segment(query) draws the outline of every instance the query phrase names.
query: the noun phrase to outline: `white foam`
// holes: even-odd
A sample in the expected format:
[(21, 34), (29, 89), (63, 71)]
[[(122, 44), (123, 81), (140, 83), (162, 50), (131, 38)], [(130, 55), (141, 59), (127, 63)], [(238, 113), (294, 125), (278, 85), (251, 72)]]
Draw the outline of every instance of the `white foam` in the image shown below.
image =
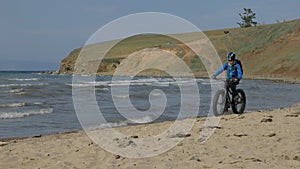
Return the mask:
[(23, 87), (34, 86), (38, 86), (49, 85), (46, 83), (39, 83), (37, 84), (10, 84), (0, 85), (0, 87)]
[(17, 93), (13, 93), (16, 95), (24, 95), (28, 93), (26, 92), (21, 92)]
[(14, 89), (9, 91), (9, 93), (12, 93), (16, 95), (23, 95), (28, 93), (23, 90), (25, 89), (20, 88), (22, 89)]
[(151, 92), (150, 94), (153, 96), (160, 96), (162, 94), (159, 92)]
[(111, 128), (123, 126), (126, 126), (130, 124), (138, 124), (149, 123), (153, 121), (154, 119), (150, 116), (143, 116), (145, 117), (133, 118), (131, 119), (133, 120), (126, 120), (121, 122), (117, 122), (113, 123), (114, 122), (103, 123), (99, 125), (99, 124), (94, 125), (90, 125), (90, 126), (86, 128), (89, 130), (94, 130), (104, 128)]
[(33, 103), (33, 105), (43, 105), (45, 103), (40, 102), (37, 102)]
[(32, 115), (37, 115), (48, 114), (53, 112), (53, 109), (49, 108), (47, 109), (34, 110), (23, 112), (1, 112), (0, 115), (0, 119), (13, 119), (26, 117)]
[(20, 78), (11, 78), (13, 79), (9, 79), (7, 80), (14, 81), (36, 81), (40, 79), (38, 78), (22, 78), (24, 79)]
[(113, 95), (113, 97), (117, 98), (126, 99), (124, 98), (129, 98), (129, 95)]
[(15, 89), (8, 91), (11, 93), (17, 93), (24, 92), (24, 89), (20, 88), (22, 89)]
[(20, 102), (22, 103), (16, 103), (4, 104), (0, 104), (0, 108), (16, 107), (23, 107), (27, 104), (24, 102)]
[(110, 128), (123, 126), (127, 126), (129, 124), (125, 122), (116, 123), (118, 122), (114, 123), (105, 123), (98, 125), (99, 124), (87, 127), (87, 130), (94, 130), (104, 128)]
[(78, 87), (87, 87), (96, 86), (94, 87), (99, 86), (108, 86), (108, 83), (110, 83), (105, 81), (103, 82), (88, 82), (78, 83), (66, 84), (67, 86)]
[(122, 123), (107, 123), (99, 125), (97, 128), (110, 128), (124, 126), (129, 125), (125, 122), (120, 122)]
[(131, 123), (136, 123), (140, 124), (149, 123), (153, 121), (154, 120), (156, 119), (154, 119), (150, 116), (144, 116), (142, 117), (132, 118), (128, 121)]
[(67, 84), (66, 85), (70, 86), (81, 87), (100, 86), (128, 86), (133, 85), (137, 86), (141, 85), (158, 86), (162, 86), (179, 85), (185, 85), (194, 84), (196, 81), (193, 79), (177, 79), (177, 81), (176, 81), (172, 79), (162, 79), (152, 78), (150, 79), (141, 79), (123, 80), (106, 81), (102, 81), (96, 82), (97, 81), (89, 82), (83, 82), (79, 83)]

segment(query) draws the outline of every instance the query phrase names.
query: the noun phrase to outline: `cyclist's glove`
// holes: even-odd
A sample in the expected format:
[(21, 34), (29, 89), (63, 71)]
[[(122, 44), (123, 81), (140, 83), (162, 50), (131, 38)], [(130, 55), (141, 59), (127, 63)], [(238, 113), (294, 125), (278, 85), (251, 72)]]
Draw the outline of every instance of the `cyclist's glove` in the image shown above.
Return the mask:
[(232, 78), (231, 81), (232, 82), (235, 84), (239, 84), (240, 79), (236, 78)]

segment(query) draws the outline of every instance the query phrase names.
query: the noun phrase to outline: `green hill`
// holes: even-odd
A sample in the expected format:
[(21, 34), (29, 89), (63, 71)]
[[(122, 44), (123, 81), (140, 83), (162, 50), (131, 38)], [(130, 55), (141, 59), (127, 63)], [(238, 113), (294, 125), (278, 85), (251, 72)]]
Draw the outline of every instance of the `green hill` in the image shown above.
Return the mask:
[[(222, 61), (225, 61), (226, 54), (230, 51), (234, 51), (243, 64), (245, 77), (252, 78), (273, 78), (300, 79), (300, 19), (296, 20), (261, 26), (246, 28), (236, 28), (208, 31), (204, 31), (205, 35), (209, 38), (220, 56)], [(89, 52), (93, 57), (88, 59), (85, 64), (89, 65), (89, 67), (97, 67), (97, 74), (113, 74), (118, 65), (130, 54), (148, 48), (155, 48), (167, 50), (181, 58), (190, 68), (195, 75), (205, 75), (205, 69), (200, 60), (186, 45), (175, 39), (168, 36), (149, 34), (138, 35), (122, 40), (106, 54), (100, 65), (96, 62), (98, 53), (105, 53), (102, 48), (113, 43), (113, 41), (96, 44), (85, 47)], [(76, 60), (81, 48), (72, 51), (61, 63), (59, 73), (73, 73)], [(186, 33), (175, 35), (174, 36), (183, 38), (187, 41), (194, 41), (198, 32), (193, 33)], [(158, 72), (149, 70), (146, 74), (160, 75)], [(82, 73), (92, 73), (90, 72), (82, 69)]]

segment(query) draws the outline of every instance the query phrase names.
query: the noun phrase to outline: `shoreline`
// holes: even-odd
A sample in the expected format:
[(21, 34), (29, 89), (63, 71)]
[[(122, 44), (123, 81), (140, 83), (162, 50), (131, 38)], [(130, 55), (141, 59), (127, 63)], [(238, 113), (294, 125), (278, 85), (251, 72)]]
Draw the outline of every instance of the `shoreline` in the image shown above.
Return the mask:
[[(251, 112), (240, 115), (234, 114), (223, 115), (218, 126), (214, 126), (215, 131), (209, 139), (203, 143), (198, 143), (199, 133), (202, 129), (206, 118), (197, 118), (193, 127), (180, 143), (168, 151), (153, 157), (145, 158), (130, 158), (111, 153), (103, 149), (89, 138), (83, 130), (65, 133), (45, 135), (38, 137), (21, 138), (4, 141), (0, 141), (0, 167), (5, 168), (111, 168), (196, 168), (238, 168), (242, 167), (247, 168), (300, 168), (300, 141), (299, 137), (300, 131), (300, 102), (289, 107), (259, 112)], [(130, 143), (134, 143), (136, 139), (146, 136), (154, 136), (160, 131), (169, 127), (173, 121), (159, 123), (144, 124), (133, 126), (126, 126), (115, 128), (120, 132), (125, 133), (131, 137), (125, 138), (116, 138), (115, 140), (129, 139)], [(171, 141), (175, 138), (165, 138)], [(130, 146), (130, 144), (125, 144), (125, 146)]]
[[(56, 132), (45, 134), (41, 134), (29, 136), (20, 136), (14, 137), (0, 138), (0, 142), (4, 142), (16, 140), (21, 140), (31, 138), (38, 138), (47, 136), (52, 135), (70, 134), (73, 133), (83, 132), (84, 131), (81, 127), (81, 129), (76, 129), (64, 132)], [(273, 109), (257, 110), (252, 110), (246, 111), (242, 114), (234, 114), (231, 109), (229, 110), (228, 114), (225, 114), (221, 116), (235, 115), (239, 116), (240, 115), (252, 113), (259, 113), (271, 111), (288, 108), (292, 107), (295, 105), (300, 104), (300, 102), (297, 102), (290, 106), (277, 108)], [(119, 126), (111, 127), (112, 128), (116, 128), (129, 127), (139, 125), (153, 125), (163, 123), (170, 123), (176, 121), (174, 120), (168, 120), (161, 122), (149, 123), (145, 123), (129, 125)], [(198, 116), (200, 117), (195, 117), (195, 119), (200, 120), (206, 119), (208, 117), (206, 116)], [(110, 127), (104, 127), (106, 128), (99, 128), (94, 130), (97, 130), (106, 129)], [(186, 118), (184, 119), (179, 119), (181, 120), (185, 120), (190, 118)]]

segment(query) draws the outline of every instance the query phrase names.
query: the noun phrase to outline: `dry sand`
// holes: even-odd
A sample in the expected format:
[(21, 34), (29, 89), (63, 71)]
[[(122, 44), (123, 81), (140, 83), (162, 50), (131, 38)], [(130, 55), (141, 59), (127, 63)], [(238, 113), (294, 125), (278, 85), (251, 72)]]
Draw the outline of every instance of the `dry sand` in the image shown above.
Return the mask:
[[(82, 131), (71, 133), (55, 134), (32, 138), (0, 140), (0, 169), (14, 168), (18, 169), (25, 168), (31, 169), (44, 168), (51, 168), (55, 169), (66, 168), (76, 168), (81, 169), (88, 168), (111, 169), (115, 168), (130, 169), (146, 169), (150, 168), (165, 169), (170, 168), (177, 169), (190, 168), (188, 169), (211, 168), (273, 168), (300, 168), (300, 103), (290, 107), (268, 111), (247, 113), (240, 115), (233, 114), (222, 116), (218, 126), (214, 126), (215, 130), (213, 134), (207, 141), (202, 144), (198, 142), (199, 133), (203, 128), (205, 118), (198, 118), (193, 128), (177, 146), (162, 154), (148, 158), (131, 158), (125, 157), (111, 153), (103, 149), (95, 143)], [(145, 124), (134, 126), (130, 126), (117, 128), (118, 131), (134, 136), (126, 138), (130, 143), (134, 144), (135, 140), (141, 137), (154, 135), (163, 130), (169, 127), (172, 122), (166, 122), (154, 124)], [(113, 141), (124, 139), (125, 138), (117, 138)], [(170, 142), (175, 138), (169, 137)], [(124, 146), (132, 146), (128, 144)]]

